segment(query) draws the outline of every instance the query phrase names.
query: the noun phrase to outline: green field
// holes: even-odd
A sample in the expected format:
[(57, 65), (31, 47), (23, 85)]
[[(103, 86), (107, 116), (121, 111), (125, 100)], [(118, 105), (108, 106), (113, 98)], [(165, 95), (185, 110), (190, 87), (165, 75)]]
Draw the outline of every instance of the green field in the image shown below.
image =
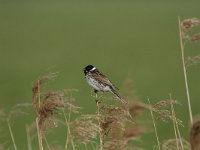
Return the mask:
[[(176, 111), (177, 117), (183, 121), (184, 127), (180, 128), (182, 136), (188, 140), (188, 130), (189, 119), (183, 72), (181, 61), (181, 53), (179, 44), (178, 15), (182, 19), (194, 17), (200, 18), (200, 1), (160, 1), (156, 0), (152, 1), (110, 0), (94, 1), (90, 0), (82, 1), (63, 0), (51, 1), (5, 1), (1, 0), (0, 5), (0, 66), (1, 70), (0, 81), (0, 107), (7, 115), (10, 109), (15, 105), (21, 103), (31, 103), (32, 96), (31, 89), (33, 83), (35, 79), (50, 72), (59, 72), (58, 78), (49, 84), (51, 89), (57, 89), (74, 88), (80, 91), (74, 94), (75, 104), (83, 108), (81, 112), (90, 114), (96, 112), (96, 107), (91, 96), (91, 90), (85, 81), (82, 69), (88, 64), (92, 64), (96, 66), (112, 80), (121, 90), (123, 96), (124, 88), (123, 83), (127, 78), (131, 78), (133, 82), (133, 91), (138, 101), (147, 103), (147, 95), (153, 104), (160, 100), (169, 98), (169, 93), (171, 93), (173, 98), (179, 101), (182, 104), (176, 106)], [(12, 126), (18, 149), (23, 150), (27, 149), (25, 125), (30, 124), (34, 121), (34, 110), (29, 108), (28, 114), (20, 116), (13, 122)], [(200, 66), (196, 65), (188, 69), (188, 76), (193, 114), (195, 117), (199, 112), (200, 101), (199, 86)], [(153, 131), (143, 135), (138, 144), (145, 149), (151, 150), (156, 145), (156, 141), (152, 125), (150, 128)], [(161, 124), (157, 126), (159, 135), (161, 141), (168, 139), (174, 138), (173, 128), (171, 123)], [(3, 122), (0, 128), (0, 144), (6, 144), (5, 149), (12, 148), (12, 142), (8, 131), (8, 127)], [(198, 55), (200, 44), (196, 42), (187, 44), (185, 51), (186, 57)], [(57, 141), (61, 145), (65, 140), (63, 135), (55, 137), (50, 132), (48, 135), (50, 141)], [(58, 132), (62, 133), (64, 129), (57, 127)], [(37, 149), (36, 142), (33, 149)]]

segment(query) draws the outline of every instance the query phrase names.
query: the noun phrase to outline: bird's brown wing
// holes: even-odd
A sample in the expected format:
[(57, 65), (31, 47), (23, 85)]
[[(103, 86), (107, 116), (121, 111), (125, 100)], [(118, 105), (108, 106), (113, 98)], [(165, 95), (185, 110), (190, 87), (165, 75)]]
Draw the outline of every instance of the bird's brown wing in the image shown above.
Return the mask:
[(106, 85), (111, 86), (114, 90), (118, 90), (118, 89), (106, 76), (97, 70), (93, 71), (95, 72), (90, 72), (91, 75), (92, 73), (93, 79), (94, 77), (97, 81), (101, 82)]
[(127, 104), (127, 101), (122, 98), (119, 94), (117, 90), (119, 89), (107, 78), (107, 77), (97, 70), (96, 70), (92, 72), (89, 72), (92, 77), (98, 81), (104, 84), (105, 85), (110, 86), (111, 90), (111, 94), (112, 92), (118, 99), (119, 100), (125, 104)]

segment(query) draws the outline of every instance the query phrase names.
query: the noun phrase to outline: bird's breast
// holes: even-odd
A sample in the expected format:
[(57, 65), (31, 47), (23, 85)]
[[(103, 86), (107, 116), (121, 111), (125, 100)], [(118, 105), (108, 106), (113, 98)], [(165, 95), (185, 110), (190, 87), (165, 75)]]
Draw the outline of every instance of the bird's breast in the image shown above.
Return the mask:
[(95, 79), (89, 76), (86, 76), (86, 79), (89, 85), (96, 90), (101, 91), (110, 91), (110, 87), (105, 85), (99, 81), (98, 81)]

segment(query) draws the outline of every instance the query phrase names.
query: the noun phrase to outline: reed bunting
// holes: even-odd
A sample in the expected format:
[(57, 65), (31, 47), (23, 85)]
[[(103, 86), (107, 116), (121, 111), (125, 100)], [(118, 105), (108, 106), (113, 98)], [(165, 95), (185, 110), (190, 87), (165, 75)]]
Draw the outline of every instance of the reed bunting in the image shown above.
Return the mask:
[(108, 91), (115, 95), (119, 101), (120, 100), (123, 103), (127, 104), (127, 103), (119, 94), (117, 90), (119, 89), (104, 75), (95, 67), (91, 65), (89, 65), (84, 68), (84, 73), (87, 81), (89, 85), (93, 88), (95, 93), (97, 93), (99, 91), (106, 92)]

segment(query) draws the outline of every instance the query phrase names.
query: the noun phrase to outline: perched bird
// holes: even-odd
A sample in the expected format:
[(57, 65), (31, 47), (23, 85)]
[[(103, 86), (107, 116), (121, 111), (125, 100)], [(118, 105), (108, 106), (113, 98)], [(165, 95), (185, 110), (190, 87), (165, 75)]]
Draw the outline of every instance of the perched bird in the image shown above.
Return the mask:
[(91, 65), (89, 65), (84, 68), (84, 73), (87, 81), (89, 85), (93, 88), (95, 93), (99, 92), (97, 91), (107, 92), (107, 91), (112, 93), (122, 102), (126, 104), (128, 103), (119, 95), (119, 94), (117, 90), (119, 89), (104, 75), (95, 67)]

